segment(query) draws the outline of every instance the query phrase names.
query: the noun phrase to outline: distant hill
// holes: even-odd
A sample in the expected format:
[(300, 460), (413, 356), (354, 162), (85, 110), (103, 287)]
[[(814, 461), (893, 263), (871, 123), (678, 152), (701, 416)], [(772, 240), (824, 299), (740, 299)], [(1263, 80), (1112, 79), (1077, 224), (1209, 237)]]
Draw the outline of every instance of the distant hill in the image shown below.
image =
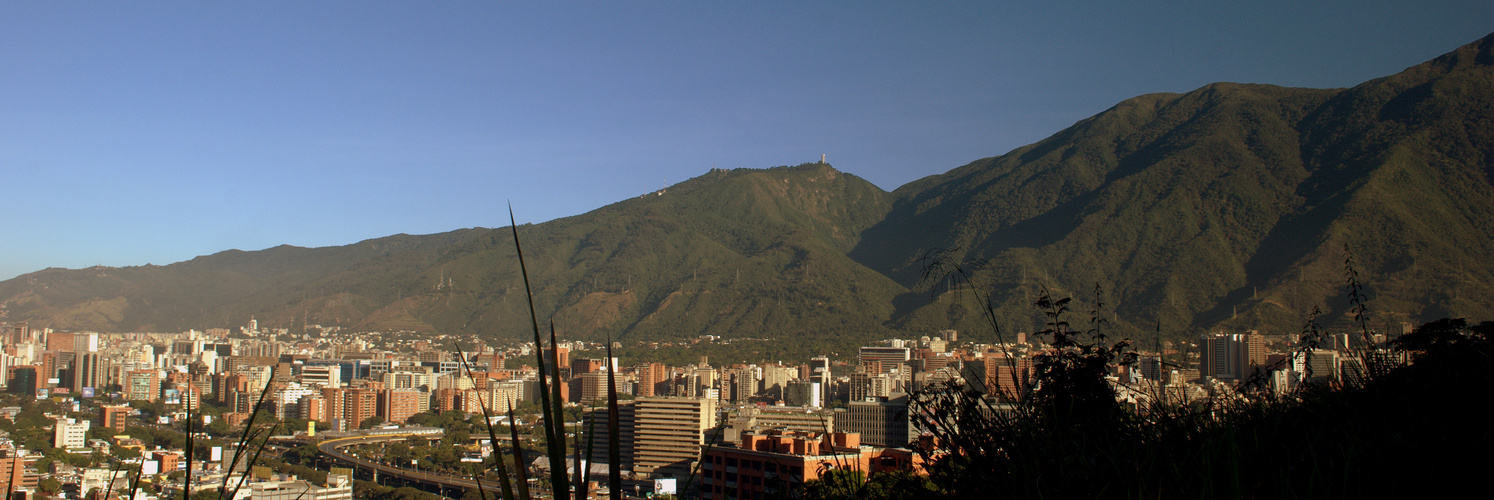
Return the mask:
[[(765, 169), (717, 170), (657, 192), (572, 217), (519, 228), (542, 322), (552, 319), (567, 338), (669, 338), (707, 334), (775, 338), (784, 350), (801, 343), (925, 334), (954, 327), (979, 340), (988, 335), (969, 281), (924, 277), (927, 251), (945, 248), (948, 262), (965, 262), (1008, 333), (1035, 330), (1041, 319), (1031, 305), (1044, 286), (1057, 296), (1076, 296), (1074, 323), (1089, 318), (1094, 288), (1103, 291), (1108, 328), (1125, 335), (1182, 335), (1219, 327), (1293, 333), (1317, 307), (1325, 324), (1342, 320), (1345, 247), (1355, 253), (1378, 329), (1447, 316), (1494, 317), (1494, 104), (1493, 35), (1426, 63), (1349, 89), (1303, 89), (1219, 82), (1185, 94), (1151, 94), (1127, 100), (1033, 145), (910, 183), (890, 193), (823, 163)], [(243, 324), (253, 315), (263, 324), (298, 328), (305, 324), (522, 337), (530, 325), (510, 231), (477, 228), (423, 236), (396, 235), (341, 247), (229, 251), (166, 266), (43, 270), (0, 283), (5, 318), (61, 329), (166, 331)]]

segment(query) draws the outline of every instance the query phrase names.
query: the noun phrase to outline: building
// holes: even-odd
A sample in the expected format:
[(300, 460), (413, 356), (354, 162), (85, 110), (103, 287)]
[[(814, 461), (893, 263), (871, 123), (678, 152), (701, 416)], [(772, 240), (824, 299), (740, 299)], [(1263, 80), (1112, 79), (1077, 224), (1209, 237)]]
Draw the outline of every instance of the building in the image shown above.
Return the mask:
[[(635, 406), (631, 400), (618, 400), (619, 459), (621, 470), (633, 470), (635, 466), (634, 453), (636, 439), (635, 430), (636, 425)], [(608, 463), (609, 417), (609, 409), (604, 407), (590, 409), (585, 415), (582, 425), (583, 430), (591, 430), (591, 462), (596, 463)]]
[(328, 474), (325, 483), (319, 486), (307, 481), (294, 478), (253, 482), (246, 485), (250, 493), (243, 500), (351, 500), (353, 492), (352, 487), (352, 478), (338, 474)]
[(135, 400), (154, 401), (160, 397), (161, 389), (161, 382), (159, 372), (155, 370), (135, 370), (126, 373), (127, 379), (124, 385), (125, 391), (128, 395), (128, 399)]
[(707, 431), (716, 425), (716, 400), (707, 398), (667, 397), (638, 398), (634, 403), (634, 449), (633, 456), (635, 472), (663, 477), (687, 477), (707, 439)]
[(638, 365), (634, 370), (638, 378), (635, 396), (640, 397), (647, 397), (668, 395), (671, 380), (666, 367), (661, 363), (651, 362)]
[(1202, 376), (1228, 380), (1243, 380), (1252, 375), (1255, 366), (1263, 365), (1265, 358), (1264, 336), (1257, 333), (1245, 334), (1230, 334), (1216, 333), (1207, 335), (1200, 339), (1201, 349), (1199, 367)]
[[(85, 388), (94, 389), (104, 387), (104, 382), (102, 378), (104, 372), (100, 366), (103, 361), (101, 354), (95, 351), (86, 351), (80, 350), (75, 353), (72, 369), (72, 384), (71, 389), (75, 395), (85, 393)], [(97, 347), (97, 334), (92, 334), (94, 347)]]
[(903, 447), (909, 443), (911, 422), (908, 411), (908, 398), (904, 393), (897, 396), (866, 401), (852, 401), (843, 409), (837, 409), (834, 421), (835, 432), (856, 433), (861, 436), (861, 443), (872, 446), (887, 447)]
[(342, 391), (342, 410), (345, 429), (358, 429), (364, 421), (378, 415), (379, 390), (364, 388), (351, 388)]
[(836, 469), (864, 470), (867, 474), (894, 470), (911, 471), (917, 459), (910, 450), (867, 448), (860, 446), (859, 437), (853, 433), (800, 432), (781, 430), (745, 432), (738, 441), (711, 448), (705, 455), (700, 468), (701, 498), (706, 499), (752, 499), (789, 498), (807, 481), (817, 479), (825, 472)]
[[(607, 398), (607, 388), (608, 372), (604, 370), (588, 372), (578, 377), (580, 381), (580, 402), (585, 403), (600, 401), (605, 402)], [(613, 373), (614, 386), (619, 394), (624, 393), (623, 388), (624, 379), (621, 375)]]
[(54, 447), (66, 449), (73, 448), (82, 448), (86, 446), (87, 442), (87, 433), (90, 426), (90, 421), (85, 420), (80, 422), (70, 418), (58, 418), (54, 427)]
[(879, 362), (882, 368), (890, 368), (895, 364), (907, 364), (911, 359), (911, 349), (907, 347), (898, 347), (866, 346), (859, 349), (859, 358), (862, 363)]
[(334, 365), (311, 365), (302, 367), (301, 374), (301, 383), (308, 386), (325, 387), (340, 387), (342, 384), (342, 370), (340, 366)]
[(28, 395), (35, 394), (38, 387), (38, 369), (34, 366), (19, 366), (11, 370), (11, 379), (8, 384), (7, 388), (11, 393), (24, 394)]
[(100, 414), (101, 426), (113, 429), (121, 433), (126, 431), (128, 416), (133, 409), (126, 405), (122, 405), (114, 406), (106, 405), (101, 407)]
[[(380, 394), (379, 413), (386, 421), (394, 423), (404, 423), (412, 416), (423, 411), (422, 408), (428, 407), (428, 395), (418, 389), (410, 388), (394, 388), (382, 390)], [(427, 404), (421, 405), (421, 399), (427, 399)]]

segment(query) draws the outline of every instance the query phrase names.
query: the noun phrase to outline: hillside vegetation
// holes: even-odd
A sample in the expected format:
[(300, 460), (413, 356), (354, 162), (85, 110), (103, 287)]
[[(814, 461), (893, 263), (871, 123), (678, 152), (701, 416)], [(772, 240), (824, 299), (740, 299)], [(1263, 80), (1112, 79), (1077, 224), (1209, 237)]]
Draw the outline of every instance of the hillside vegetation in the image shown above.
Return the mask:
[[(1345, 89), (1304, 89), (1219, 82), (1185, 94), (1153, 94), (1132, 98), (1039, 142), (911, 183), (890, 192), (826, 165), (712, 171), (666, 189), (584, 214), (520, 228), (541, 321), (552, 319), (566, 338), (672, 338), (708, 334), (819, 343), (926, 334), (945, 328), (985, 332), (967, 286), (990, 290), (998, 317), (1010, 331), (1033, 331), (1041, 321), (1030, 307), (1044, 286), (1063, 296), (1098, 286), (1105, 291), (1111, 323), (1122, 336), (1181, 335), (1215, 327), (1292, 333), (1315, 307), (1331, 322), (1344, 313), (1330, 298), (1338, 292), (1346, 244), (1357, 255), (1379, 329), (1444, 317), (1494, 317), (1494, 264), (1486, 257), (1494, 242), (1494, 42), (1493, 35), (1398, 74)], [(252, 316), (267, 325), (297, 328), (307, 324), (522, 337), (528, 322), (510, 231), (476, 228), (423, 236), (399, 235), (330, 248), (279, 247), (255, 252), (228, 251), (166, 266), (45, 270), (0, 283), (4, 319), (61, 329), (166, 330), (242, 325)], [(923, 276), (931, 248), (974, 271), (968, 280)]]

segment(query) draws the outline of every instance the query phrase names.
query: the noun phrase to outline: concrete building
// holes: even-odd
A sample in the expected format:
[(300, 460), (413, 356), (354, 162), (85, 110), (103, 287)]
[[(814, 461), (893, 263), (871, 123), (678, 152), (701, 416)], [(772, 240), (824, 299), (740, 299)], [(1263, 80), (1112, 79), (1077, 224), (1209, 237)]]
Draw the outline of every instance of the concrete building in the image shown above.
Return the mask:
[(910, 450), (865, 448), (860, 446), (859, 437), (853, 433), (811, 433), (775, 430), (744, 433), (738, 441), (714, 447), (706, 454), (700, 468), (701, 499), (750, 499), (787, 498), (807, 481), (817, 479), (826, 471), (842, 468), (873, 473), (896, 470), (912, 470), (917, 459)]
[(335, 474), (328, 474), (325, 484), (318, 486), (308, 481), (296, 479), (260, 481), (249, 483), (247, 489), (249, 494), (245, 496), (243, 500), (351, 500), (353, 492), (352, 485), (352, 479), (346, 476)]
[[(631, 400), (620, 400), (618, 407), (620, 467), (624, 470), (633, 470), (635, 466), (634, 452), (636, 440), (636, 408)], [(582, 424), (583, 429), (596, 429), (591, 435), (592, 454), (591, 459), (592, 463), (608, 463), (608, 444), (609, 436), (607, 431), (609, 420), (608, 409), (604, 407), (590, 409), (585, 415)]]
[(111, 406), (110, 405), (101, 406), (100, 415), (101, 426), (113, 429), (121, 433), (125, 432), (127, 427), (127, 417), (133, 409), (126, 405)]
[(693, 466), (707, 437), (707, 431), (716, 425), (716, 400), (704, 398), (669, 397), (654, 397), (635, 399), (634, 430), (634, 471), (664, 477), (686, 477)]
[(127, 382), (124, 386), (128, 395), (128, 399), (133, 400), (155, 401), (160, 397), (161, 387), (160, 373), (156, 370), (137, 370), (127, 372)]
[(404, 423), (412, 416), (421, 412), (422, 407), (428, 407), (428, 403), (422, 406), (420, 399), (430, 400), (427, 394), (418, 389), (410, 388), (384, 389), (380, 394), (380, 405), (379, 414), (387, 421), (393, 423)]
[(861, 443), (872, 446), (889, 447), (901, 447), (909, 444), (911, 423), (908, 411), (908, 397), (904, 394), (899, 394), (894, 397), (884, 398), (875, 398), (869, 401), (852, 401), (843, 409), (837, 409), (834, 421), (835, 432), (856, 433), (861, 436)]
[(54, 446), (58, 448), (82, 448), (86, 446), (87, 440), (87, 433), (90, 427), (90, 421), (85, 420), (80, 422), (70, 418), (58, 418), (54, 427)]

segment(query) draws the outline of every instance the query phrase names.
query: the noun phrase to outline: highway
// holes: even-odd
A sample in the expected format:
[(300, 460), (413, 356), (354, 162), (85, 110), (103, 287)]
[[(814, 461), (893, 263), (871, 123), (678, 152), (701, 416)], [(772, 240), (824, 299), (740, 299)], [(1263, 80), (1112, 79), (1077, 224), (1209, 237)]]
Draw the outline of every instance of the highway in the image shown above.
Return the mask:
[[(477, 488), (477, 482), (466, 477), (416, 471), (386, 465), (354, 456), (338, 449), (355, 445), (386, 441), (401, 440), (414, 436), (430, 437), (431, 433), (387, 433), (371, 435), (343, 437), (325, 440), (318, 444), (318, 451), (327, 456), (339, 461), (354, 465), (355, 467), (371, 470), (382, 476), (400, 478), (405, 480), (433, 485), (441, 488), (443, 496), (453, 496), (444, 494), (446, 489), (472, 490)], [(498, 495), (497, 483), (485, 483), (484, 488), (491, 494)]]

